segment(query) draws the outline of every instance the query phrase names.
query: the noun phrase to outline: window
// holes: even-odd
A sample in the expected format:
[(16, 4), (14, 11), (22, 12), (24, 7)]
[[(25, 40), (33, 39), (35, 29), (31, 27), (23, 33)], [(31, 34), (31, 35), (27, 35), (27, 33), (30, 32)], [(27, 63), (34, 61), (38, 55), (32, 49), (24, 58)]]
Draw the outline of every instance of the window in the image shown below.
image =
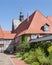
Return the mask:
[(49, 31), (49, 27), (46, 23), (46, 25), (44, 25), (44, 31), (47, 32)]
[(31, 39), (36, 39), (37, 37), (37, 35), (33, 34), (31, 35)]

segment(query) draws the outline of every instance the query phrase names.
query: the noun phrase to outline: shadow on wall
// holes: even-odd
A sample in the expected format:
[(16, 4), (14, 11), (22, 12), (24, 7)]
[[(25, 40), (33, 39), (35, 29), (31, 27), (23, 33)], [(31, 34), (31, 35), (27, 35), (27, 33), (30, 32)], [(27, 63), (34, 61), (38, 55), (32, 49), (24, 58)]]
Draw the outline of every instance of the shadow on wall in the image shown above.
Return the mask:
[(4, 40), (4, 53), (13, 53), (14, 52), (14, 48), (15, 44), (14, 39), (10, 40), (9, 38), (8, 40)]

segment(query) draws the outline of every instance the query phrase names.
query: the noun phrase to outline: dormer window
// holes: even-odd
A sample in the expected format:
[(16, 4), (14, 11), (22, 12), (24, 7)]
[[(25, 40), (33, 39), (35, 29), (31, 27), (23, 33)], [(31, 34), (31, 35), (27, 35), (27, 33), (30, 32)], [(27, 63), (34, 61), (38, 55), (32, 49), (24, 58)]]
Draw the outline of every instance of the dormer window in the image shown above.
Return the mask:
[(45, 32), (49, 32), (49, 25), (47, 24), (44, 25), (44, 30)]

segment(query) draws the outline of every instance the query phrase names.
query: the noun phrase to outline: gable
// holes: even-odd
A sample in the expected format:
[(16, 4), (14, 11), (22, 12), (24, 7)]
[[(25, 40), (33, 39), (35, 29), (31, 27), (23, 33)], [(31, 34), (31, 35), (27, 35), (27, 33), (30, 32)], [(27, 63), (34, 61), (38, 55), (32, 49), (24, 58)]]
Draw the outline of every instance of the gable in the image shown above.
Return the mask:
[[(32, 13), (33, 14), (29, 16), (29, 21), (28, 18), (23, 21), (17, 28), (16, 30), (17, 36), (19, 36), (25, 34), (40, 34), (51, 33), (52, 35), (52, 23), (39, 11), (34, 11), (36, 12)], [(49, 32), (45, 32), (40, 28), (43, 26), (46, 25), (50, 27), (50, 28)]]
[[(45, 25), (46, 23), (46, 25), (50, 25), (50, 27), (52, 26), (50, 22), (48, 20), (41, 12), (37, 11), (33, 18), (29, 27), (27, 31), (27, 33), (35, 33), (33, 34), (38, 33), (44, 33), (46, 32), (42, 31), (41, 27)], [(49, 29), (51, 29), (52, 32), (52, 28)], [(50, 33), (50, 32), (49, 31), (49, 33)]]

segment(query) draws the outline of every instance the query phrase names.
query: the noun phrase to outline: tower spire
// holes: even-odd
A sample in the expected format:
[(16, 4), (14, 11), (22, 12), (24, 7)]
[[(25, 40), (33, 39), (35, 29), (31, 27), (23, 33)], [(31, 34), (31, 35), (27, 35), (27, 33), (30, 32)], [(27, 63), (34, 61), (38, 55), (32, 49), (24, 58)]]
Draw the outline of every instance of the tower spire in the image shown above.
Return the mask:
[(22, 7), (21, 9), (19, 17), (19, 20), (22, 22), (24, 20), (24, 16), (22, 11)]

